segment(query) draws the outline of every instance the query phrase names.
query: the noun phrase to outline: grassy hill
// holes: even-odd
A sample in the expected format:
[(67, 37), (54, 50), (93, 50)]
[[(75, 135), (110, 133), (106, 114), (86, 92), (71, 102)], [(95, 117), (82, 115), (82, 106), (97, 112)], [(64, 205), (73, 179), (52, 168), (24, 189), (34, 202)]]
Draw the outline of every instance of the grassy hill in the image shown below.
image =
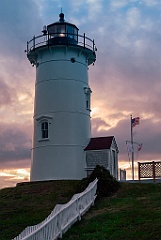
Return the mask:
[[(83, 218), (80, 222), (76, 223), (63, 237), (63, 240), (116, 240), (120, 239), (129, 240), (133, 239), (142, 240), (161, 240), (161, 184), (150, 184), (128, 183), (121, 183), (121, 186), (119, 190), (114, 196), (106, 198), (97, 198), (95, 205)], [(51, 181), (49, 182), (43, 182), (21, 185), (14, 188), (8, 188), (0, 190), (0, 240), (10, 240), (17, 235), (27, 226), (36, 224), (44, 220), (53, 209), (56, 203), (64, 203), (68, 201), (78, 189), (78, 185), (79, 181)]]
[(46, 182), (40, 182), (21, 184), (14, 188), (7, 188), (0, 190), (0, 240), (10, 240), (18, 235), (22, 231), (23, 231), (25, 227), (34, 225), (39, 223), (45, 219), (50, 213), (53, 209), (57, 203), (64, 203), (68, 202), (73, 195), (74, 195), (77, 190), (77, 186), (79, 181), (48, 181)]

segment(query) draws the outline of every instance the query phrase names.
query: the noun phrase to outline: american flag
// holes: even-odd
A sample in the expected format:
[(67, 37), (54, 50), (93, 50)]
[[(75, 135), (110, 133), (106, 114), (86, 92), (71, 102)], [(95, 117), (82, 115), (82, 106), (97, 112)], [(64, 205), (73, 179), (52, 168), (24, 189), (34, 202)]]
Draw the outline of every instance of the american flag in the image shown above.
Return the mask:
[(134, 118), (131, 120), (132, 127), (134, 127), (139, 124), (139, 122), (140, 118), (138, 117)]

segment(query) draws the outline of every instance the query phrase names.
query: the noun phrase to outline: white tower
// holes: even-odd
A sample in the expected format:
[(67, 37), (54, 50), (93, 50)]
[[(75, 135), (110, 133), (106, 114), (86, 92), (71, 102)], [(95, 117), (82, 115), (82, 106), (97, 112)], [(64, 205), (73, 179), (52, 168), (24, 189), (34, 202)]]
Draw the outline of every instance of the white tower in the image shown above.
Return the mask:
[(94, 39), (93, 41), (85, 36), (78, 35), (78, 28), (74, 25), (65, 21), (63, 12), (61, 13), (59, 21), (43, 27), (43, 35), (35, 37), (27, 43), (27, 56), (32, 65), (36, 65), (35, 103), (34, 106), (34, 127), (32, 152), (31, 181), (35, 181), (61, 179), (80, 179), (86, 176), (85, 168), (86, 168), (85, 154), (84, 149), (87, 145), (91, 137), (90, 116), (90, 98), (91, 90), (88, 84), (88, 65), (94, 63), (96, 59)]

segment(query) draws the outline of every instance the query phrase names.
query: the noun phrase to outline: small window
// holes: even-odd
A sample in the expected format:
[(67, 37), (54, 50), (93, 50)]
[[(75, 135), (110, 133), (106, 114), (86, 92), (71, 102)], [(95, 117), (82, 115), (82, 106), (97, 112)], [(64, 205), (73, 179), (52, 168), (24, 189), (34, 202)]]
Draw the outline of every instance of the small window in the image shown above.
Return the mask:
[(86, 100), (86, 109), (87, 109), (91, 108), (89, 106), (89, 102), (90, 101)]
[(45, 121), (41, 123), (41, 127), (42, 139), (47, 138), (48, 138), (48, 123), (49, 122)]
[(90, 97), (92, 92), (90, 88), (89, 87), (85, 87), (84, 90), (86, 97), (86, 109), (89, 110), (90, 110)]
[(37, 135), (38, 139), (36, 140), (41, 141), (49, 141), (50, 133), (49, 134), (50, 128), (50, 124), (52, 124), (52, 118), (54, 117), (47, 115), (42, 115), (36, 118), (38, 130), (38, 134)]

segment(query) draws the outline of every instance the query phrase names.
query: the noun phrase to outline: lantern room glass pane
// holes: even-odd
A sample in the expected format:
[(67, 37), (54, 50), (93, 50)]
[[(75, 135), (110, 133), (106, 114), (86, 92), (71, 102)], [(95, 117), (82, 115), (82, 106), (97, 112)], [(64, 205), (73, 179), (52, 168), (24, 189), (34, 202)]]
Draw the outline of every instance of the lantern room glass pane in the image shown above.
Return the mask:
[(49, 34), (50, 34), (55, 37), (64, 37), (65, 35), (66, 30), (65, 29), (65, 24), (61, 25), (63, 24), (57, 24), (59, 25), (55, 25), (49, 28), (48, 30)]
[(73, 26), (69, 25), (66, 25), (66, 32), (68, 33), (68, 37), (74, 39), (76, 42), (77, 40), (77, 34), (78, 30)]

